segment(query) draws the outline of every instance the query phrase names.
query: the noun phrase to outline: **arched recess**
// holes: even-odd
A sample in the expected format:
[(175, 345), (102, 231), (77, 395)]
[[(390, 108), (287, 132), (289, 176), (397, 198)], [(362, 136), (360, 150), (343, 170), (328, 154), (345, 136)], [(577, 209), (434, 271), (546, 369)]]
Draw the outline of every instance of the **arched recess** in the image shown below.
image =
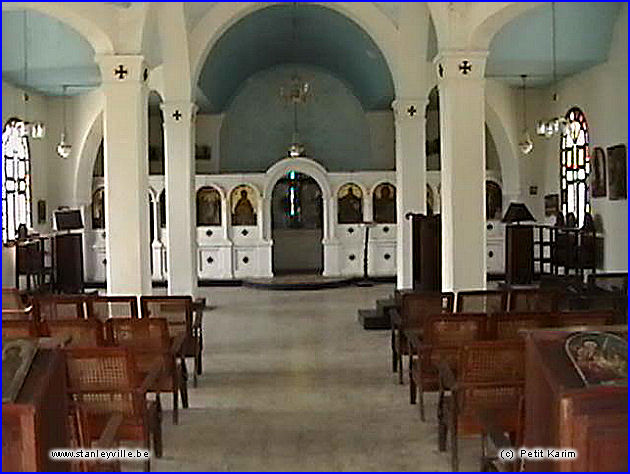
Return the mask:
[[(189, 36), (190, 54), (191, 90), (195, 89), (205, 61), (209, 53), (219, 39), (230, 27), (243, 18), (258, 10), (280, 2), (267, 3), (257, 2), (221, 2), (213, 6), (199, 22)], [(398, 47), (398, 30), (388, 17), (375, 6), (370, 3), (336, 2), (313, 2), (312, 5), (319, 5), (335, 11), (347, 17), (361, 27), (382, 52), (392, 76), (395, 91), (400, 90), (400, 79), (396, 73), (397, 69)]]
[(262, 199), (264, 216), (263, 223), (263, 238), (267, 240), (271, 239), (271, 206), (273, 189), (278, 181), (290, 171), (295, 171), (308, 175), (316, 181), (322, 191), (323, 209), (323, 241), (325, 242), (331, 237), (329, 233), (331, 228), (330, 221), (332, 206), (332, 194), (330, 184), (327, 177), (327, 172), (325, 168), (315, 161), (301, 157), (296, 158), (288, 158), (278, 161), (267, 170), (266, 175), (267, 177)]
[(74, 201), (76, 205), (88, 204), (91, 199), (92, 173), (100, 144), (103, 139), (103, 110), (102, 107), (94, 111), (95, 112), (90, 126), (86, 130), (79, 146), (80, 152), (79, 152), (74, 175)]
[(114, 43), (111, 37), (106, 33), (101, 24), (101, 14), (92, 10), (80, 11), (75, 3), (53, 2), (3, 2), (2, 7), (3, 11), (31, 9), (54, 18), (66, 24), (75, 30), (80, 34), (90, 43), (96, 54), (110, 54), (114, 52)]
[(501, 178), (504, 195), (513, 196), (520, 194), (520, 171), (518, 159), (519, 156), (516, 145), (510, 135), (507, 131), (499, 115), (491, 104), (486, 101), (485, 113), (486, 124), (491, 132), (496, 146), (500, 161), (501, 167)]

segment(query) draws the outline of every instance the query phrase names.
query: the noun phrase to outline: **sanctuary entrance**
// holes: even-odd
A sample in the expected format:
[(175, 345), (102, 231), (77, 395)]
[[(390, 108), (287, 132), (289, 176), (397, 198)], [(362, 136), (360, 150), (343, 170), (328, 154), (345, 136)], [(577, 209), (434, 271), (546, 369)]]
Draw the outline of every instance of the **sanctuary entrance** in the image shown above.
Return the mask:
[(294, 171), (289, 171), (285, 176), (278, 180), (273, 190), (271, 206), (273, 250), (273, 275), (296, 273), (322, 274), (323, 270), (323, 209), (322, 192), (316, 181), (308, 175)]

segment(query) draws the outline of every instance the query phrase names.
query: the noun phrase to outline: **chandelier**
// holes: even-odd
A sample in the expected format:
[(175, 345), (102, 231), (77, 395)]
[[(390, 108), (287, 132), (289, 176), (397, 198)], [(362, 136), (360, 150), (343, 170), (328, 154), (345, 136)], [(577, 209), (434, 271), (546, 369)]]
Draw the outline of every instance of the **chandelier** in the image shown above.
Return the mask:
[[(536, 129), (537, 135), (549, 138), (556, 134), (562, 134), (566, 133), (568, 122), (566, 118), (561, 116), (562, 117), (555, 117), (548, 120), (541, 120), (537, 121)], [(554, 91), (552, 97), (552, 101), (554, 104), (558, 102), (557, 85), (557, 79), (556, 36), (556, 7), (555, 2), (551, 2), (552, 16), (552, 74)]]
[[(288, 149), (288, 155), (293, 158), (303, 156), (305, 148), (304, 144), (300, 141), (298, 122), (298, 106), (305, 103), (309, 97), (311, 89), (310, 84), (299, 76), (296, 69), (289, 83), (285, 86), (281, 87), (280, 94), (283, 99), (293, 108), (293, 128), (292, 139)], [(297, 57), (297, 1), (293, 4), (292, 27), (292, 40), (293, 58)]]
[(58, 155), (63, 158), (68, 158), (70, 154), (72, 149), (72, 145), (66, 141), (67, 131), (66, 109), (67, 95), (66, 97), (67, 85), (62, 86), (63, 90), (63, 128), (60, 141), (57, 146), (56, 150)]
[(526, 97), (526, 75), (521, 75), (522, 83), (522, 99), (523, 121), (523, 129), (520, 140), (518, 144), (519, 148), (522, 153), (526, 155), (530, 153), (533, 149), (533, 143), (530, 136), (529, 132), (527, 128), (527, 120)]

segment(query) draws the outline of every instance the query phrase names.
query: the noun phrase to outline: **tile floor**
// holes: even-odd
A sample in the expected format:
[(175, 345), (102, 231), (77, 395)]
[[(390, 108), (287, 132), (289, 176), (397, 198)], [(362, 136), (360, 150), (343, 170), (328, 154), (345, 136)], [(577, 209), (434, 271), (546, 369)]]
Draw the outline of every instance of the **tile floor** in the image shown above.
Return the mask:
[[(392, 294), (393, 285), (378, 285), (370, 288), (351, 287), (316, 291), (285, 292), (237, 288), (202, 288), (201, 293), (212, 307), (204, 315), (204, 372), (197, 388), (189, 388), (190, 409), (180, 411), (180, 424), (173, 426), (169, 412), (164, 415), (164, 457), (152, 461), (152, 470), (182, 471), (449, 471), (449, 454), (438, 452), (435, 413), (435, 396), (429, 395), (427, 403), (428, 422), (420, 422), (417, 406), (409, 405), (407, 384), (400, 386), (391, 370), (389, 331), (365, 331), (357, 322), (357, 309), (373, 307), (376, 299)], [(472, 439), (462, 442), (460, 470), (477, 470), (480, 441)], [(164, 397), (165, 409), (169, 406), (169, 397)]]

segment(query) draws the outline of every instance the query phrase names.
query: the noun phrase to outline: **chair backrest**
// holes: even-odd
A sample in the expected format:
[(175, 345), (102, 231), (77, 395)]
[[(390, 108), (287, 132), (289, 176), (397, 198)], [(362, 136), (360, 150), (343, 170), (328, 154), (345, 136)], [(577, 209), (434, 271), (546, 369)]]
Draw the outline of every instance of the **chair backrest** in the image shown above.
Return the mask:
[(513, 339), (519, 337), (519, 331), (523, 329), (546, 327), (552, 326), (554, 323), (552, 316), (553, 313), (538, 312), (532, 312), (530, 313), (503, 313), (495, 314), (490, 318), (488, 332), (489, 337), (493, 339)]
[(106, 326), (108, 338), (108, 342), (113, 345), (121, 347), (127, 347), (137, 352), (144, 351), (151, 351), (164, 352), (169, 350), (170, 342), (168, 323), (165, 318), (152, 318), (139, 319), (135, 318), (121, 319), (111, 319), (107, 321)]
[(34, 338), (39, 336), (39, 333), (37, 325), (34, 321), (28, 320), (6, 320), (2, 319), (2, 338)]
[(509, 298), (508, 311), (513, 312), (552, 312), (557, 310), (558, 295), (556, 291), (548, 289), (514, 289), (510, 291)]
[(25, 309), (25, 306), (18, 289), (16, 288), (2, 288), (2, 310), (20, 310)]
[(457, 314), (448, 314), (428, 315), (423, 324), (423, 341), (427, 344), (433, 346), (447, 346), (460, 345), (467, 342), (484, 339), (486, 335), (487, 315), (476, 313), (461, 313)]
[(503, 312), (507, 310), (507, 292), (499, 290), (473, 290), (469, 291), (459, 291), (457, 294), (457, 312), (482, 313), (490, 314)]
[(138, 305), (136, 296), (93, 296), (88, 301), (88, 317), (98, 319), (104, 322), (111, 318), (138, 318)]
[(134, 355), (128, 348), (120, 347), (101, 347), (97, 348), (71, 348), (66, 350), (68, 382), (68, 392), (72, 400), (81, 405), (88, 414), (104, 414), (116, 412), (139, 419), (143, 418), (144, 408), (144, 394), (139, 393), (140, 380), (136, 369)]
[(518, 340), (487, 340), (467, 343), (461, 348), (457, 374), (459, 383), (511, 383), (524, 381), (525, 373), (525, 350), (524, 341)]
[(401, 307), (401, 317), (404, 324), (421, 324), (426, 315), (444, 313), (453, 313), (454, 294), (451, 292), (438, 293), (440, 292), (411, 292), (402, 294)]
[(54, 320), (46, 321), (42, 323), (44, 335), (54, 337), (63, 340), (67, 340), (67, 347), (99, 347), (105, 345), (104, 332), (102, 324), (99, 320), (91, 319), (75, 319), (73, 320)]
[(188, 335), (192, 335), (193, 300), (191, 296), (141, 296), (140, 301), (142, 318), (165, 318), (167, 321), (171, 338), (183, 332)]
[(35, 315), (38, 321), (84, 319), (87, 315), (87, 302), (91, 296), (83, 295), (44, 295), (35, 297), (34, 296), (33, 303)]
[(552, 324), (554, 326), (560, 327), (581, 326), (601, 326), (613, 323), (616, 314), (612, 311), (568, 311), (566, 312), (558, 312), (553, 315)]

